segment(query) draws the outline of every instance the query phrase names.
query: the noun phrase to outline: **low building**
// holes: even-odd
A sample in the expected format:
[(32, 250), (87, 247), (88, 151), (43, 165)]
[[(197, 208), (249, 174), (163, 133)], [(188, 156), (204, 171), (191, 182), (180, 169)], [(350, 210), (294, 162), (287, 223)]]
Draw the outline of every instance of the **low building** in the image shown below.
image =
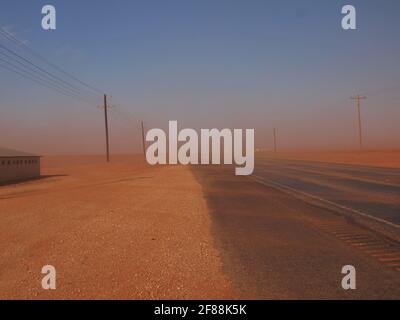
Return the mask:
[(14, 181), (37, 178), (41, 177), (40, 176), (40, 156), (28, 153), (0, 147), (0, 183)]

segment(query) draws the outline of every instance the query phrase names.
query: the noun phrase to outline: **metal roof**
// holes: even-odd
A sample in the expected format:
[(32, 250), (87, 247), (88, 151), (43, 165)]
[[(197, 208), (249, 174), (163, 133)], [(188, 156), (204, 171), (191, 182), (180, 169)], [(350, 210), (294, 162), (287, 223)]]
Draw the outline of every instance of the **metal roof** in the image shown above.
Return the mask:
[(39, 155), (31, 154), (32, 153), (23, 152), (11, 149), (0, 147), (0, 157), (40, 157)]

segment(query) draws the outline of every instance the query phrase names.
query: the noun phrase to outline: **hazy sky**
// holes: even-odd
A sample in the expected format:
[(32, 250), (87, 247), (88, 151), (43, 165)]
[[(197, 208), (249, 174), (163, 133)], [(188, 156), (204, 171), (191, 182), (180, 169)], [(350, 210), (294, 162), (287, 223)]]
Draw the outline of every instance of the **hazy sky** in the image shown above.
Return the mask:
[[(385, 147), (400, 147), (400, 0), (333, 1), (199, 0), (137, 1), (133, 0), (95, 1), (55, 0), (45, 1), (1, 0), (0, 25), (51, 61), (74, 75), (113, 96), (111, 101), (116, 107), (110, 111), (110, 131), (113, 152), (132, 152), (140, 150), (140, 135), (137, 120), (145, 120), (147, 128), (164, 127), (169, 120), (178, 120), (181, 127), (215, 127), (256, 128), (256, 145), (261, 148), (271, 148), (273, 126), (278, 128), (278, 142), (282, 149), (301, 148), (352, 148), (357, 146), (356, 108), (350, 96), (360, 93), (368, 96), (362, 108), (366, 147), (370, 148)], [(61, 95), (0, 68), (0, 145), (40, 153), (101, 153), (104, 148), (104, 121), (102, 111), (95, 106), (102, 101), (96, 97), (91, 105)], [(44, 31), (41, 27), (41, 7), (51, 3), (57, 8), (57, 31)], [(352, 3), (357, 9), (357, 31), (341, 30), (341, 7)], [(12, 47), (0, 35), (0, 44)], [(134, 117), (129, 117), (122, 110), (128, 110)]]

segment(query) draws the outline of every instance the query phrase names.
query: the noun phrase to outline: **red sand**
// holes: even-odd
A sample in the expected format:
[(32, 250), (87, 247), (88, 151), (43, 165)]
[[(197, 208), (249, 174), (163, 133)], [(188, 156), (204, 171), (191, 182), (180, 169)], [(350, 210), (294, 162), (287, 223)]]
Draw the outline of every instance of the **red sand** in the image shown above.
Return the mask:
[[(112, 164), (106, 164), (103, 157), (44, 157), (43, 163), (45, 175), (61, 175), (20, 184), (0, 187), (0, 299), (84, 298), (143, 299), (223, 298), (228, 299), (234, 297), (230, 282), (221, 270), (221, 262), (211, 234), (211, 222), (201, 188), (187, 166), (149, 167), (140, 156), (126, 157), (113, 157)], [(41, 289), (42, 267), (49, 264), (57, 269), (57, 290), (48, 292)]]

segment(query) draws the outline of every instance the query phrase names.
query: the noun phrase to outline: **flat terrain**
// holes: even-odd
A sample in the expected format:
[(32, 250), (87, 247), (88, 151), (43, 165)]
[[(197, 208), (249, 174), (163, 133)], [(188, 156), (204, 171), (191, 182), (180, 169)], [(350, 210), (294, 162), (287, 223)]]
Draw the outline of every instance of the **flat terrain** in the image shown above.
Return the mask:
[[(167, 299), (200, 298), (235, 298), (234, 293), (226, 276), (222, 273), (219, 253), (214, 247), (211, 232), (211, 222), (200, 186), (193, 177), (188, 167), (148, 167), (140, 157), (113, 158), (113, 164), (105, 165), (102, 157), (51, 157), (44, 159), (44, 179), (21, 184), (0, 187), (0, 299), (76, 298), (81, 299), (94, 298)], [(57, 269), (57, 291), (47, 292), (41, 289), (41, 268), (49, 263)]]
[[(339, 154), (335, 161), (328, 161), (259, 155), (256, 160), (256, 170), (252, 177), (237, 177), (230, 166), (170, 166), (150, 167), (139, 157), (113, 157), (111, 164), (105, 164), (103, 157), (49, 157), (44, 159), (43, 179), (0, 187), (0, 299), (88, 298), (135, 299), (236, 299), (400, 299), (400, 244), (392, 235), (398, 235), (400, 169), (355, 164), (344, 161)], [(47, 292), (41, 289), (41, 267), (50, 264), (57, 268), (57, 291)], [(341, 286), (341, 268), (351, 264), (357, 269), (357, 290), (344, 291)], [(305, 196), (299, 197), (296, 191), (305, 193), (351, 209), (346, 214), (311, 201)], [(379, 230), (360, 223), (351, 210), (368, 214), (368, 220), (386, 228)], [(390, 237), (382, 230), (387, 228), (391, 231)]]

